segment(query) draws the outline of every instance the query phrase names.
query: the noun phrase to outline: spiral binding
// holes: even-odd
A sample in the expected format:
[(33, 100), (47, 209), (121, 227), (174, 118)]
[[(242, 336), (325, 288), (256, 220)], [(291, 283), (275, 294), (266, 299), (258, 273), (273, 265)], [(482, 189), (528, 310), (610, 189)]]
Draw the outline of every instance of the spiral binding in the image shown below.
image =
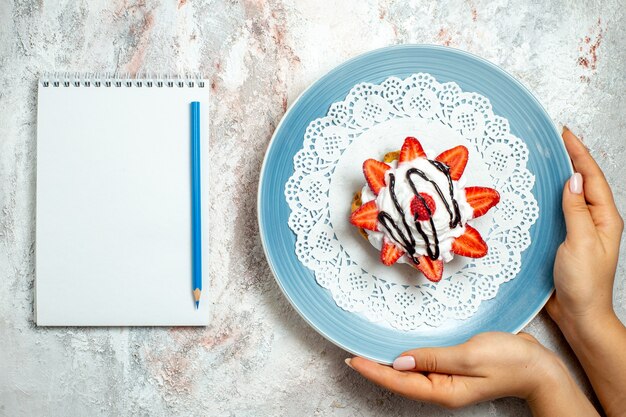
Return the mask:
[(192, 75), (181, 75), (151, 74), (145, 73), (133, 75), (129, 73), (98, 73), (92, 74), (70, 73), (69, 72), (61, 73), (46, 73), (40, 78), (39, 83), (42, 87), (145, 87), (170, 88), (197, 87), (204, 88), (207, 83), (205, 79), (200, 75), (196, 74)]

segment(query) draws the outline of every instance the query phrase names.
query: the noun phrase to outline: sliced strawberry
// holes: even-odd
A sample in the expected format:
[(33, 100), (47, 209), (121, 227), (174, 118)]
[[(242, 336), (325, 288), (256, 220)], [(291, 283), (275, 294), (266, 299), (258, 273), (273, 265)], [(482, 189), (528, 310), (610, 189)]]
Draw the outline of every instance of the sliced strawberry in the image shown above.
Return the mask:
[(385, 163), (372, 159), (367, 159), (363, 164), (363, 171), (368, 184), (371, 190), (377, 195), (381, 188), (386, 187), (385, 180), (385, 174), (391, 167)]
[[(412, 215), (418, 219), (416, 220), (424, 221), (429, 219), (435, 212), (436, 207), (434, 199), (430, 195), (426, 193), (419, 193), (423, 200), (416, 196), (415, 195), (411, 201), (410, 210)], [(428, 211), (426, 205), (430, 211)]]
[(412, 160), (418, 157), (427, 157), (420, 143), (416, 138), (412, 137), (407, 137), (401, 149), (398, 163)]
[(372, 200), (362, 206), (351, 214), (350, 223), (357, 227), (374, 231), (378, 231), (378, 209), (375, 200)]
[(459, 255), (472, 258), (479, 258), (485, 256), (488, 251), (487, 245), (478, 231), (474, 228), (466, 224), (466, 229), (464, 234), (455, 239), (452, 245), (452, 252)]
[(404, 252), (393, 243), (385, 238), (383, 240), (383, 246), (381, 250), (380, 258), (382, 263), (387, 266), (393, 265), (400, 257), (404, 255)]
[(437, 282), (441, 280), (443, 273), (444, 266), (443, 261), (439, 259), (433, 260), (427, 256), (421, 256), (419, 259), (419, 264), (415, 266), (424, 274), (427, 279), (433, 282)]
[(486, 187), (479, 187), (466, 187), (465, 190), (467, 203), (474, 209), (473, 217), (476, 218), (483, 215), (500, 201), (500, 196), (497, 190)]
[(464, 146), (460, 145), (453, 148), (449, 149), (445, 151), (435, 158), (436, 160), (445, 164), (450, 168), (450, 176), (452, 180), (458, 180), (462, 175), (465, 169), (468, 159), (468, 149)]

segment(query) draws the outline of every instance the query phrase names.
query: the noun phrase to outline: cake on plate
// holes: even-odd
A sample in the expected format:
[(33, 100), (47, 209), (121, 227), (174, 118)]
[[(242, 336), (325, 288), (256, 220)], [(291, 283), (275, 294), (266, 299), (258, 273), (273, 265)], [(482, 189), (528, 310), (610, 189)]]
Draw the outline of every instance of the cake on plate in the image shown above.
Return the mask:
[(367, 184), (353, 196), (350, 221), (373, 246), (380, 251), (381, 262), (388, 266), (398, 263), (406, 263), (421, 271), (429, 281), (437, 282), (441, 280), (445, 263), (453, 259), (454, 255), (476, 258), (486, 256), (488, 248), (480, 233), (467, 222), (483, 215), (500, 201), (500, 196), (497, 190), (488, 187), (474, 186), (465, 187), (462, 178), (468, 159), (468, 149), (461, 145), (447, 150), (430, 160), (419, 141), (413, 137), (406, 137), (400, 151), (387, 153), (382, 160), (368, 159), (363, 164), (363, 171)]

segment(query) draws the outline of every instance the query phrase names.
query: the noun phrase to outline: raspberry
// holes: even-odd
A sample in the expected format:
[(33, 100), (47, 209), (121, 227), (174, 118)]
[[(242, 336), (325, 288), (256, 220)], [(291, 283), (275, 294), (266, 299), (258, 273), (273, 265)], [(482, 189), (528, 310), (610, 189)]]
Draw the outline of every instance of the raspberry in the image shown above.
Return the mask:
[(434, 199), (430, 195), (426, 193), (419, 193), (419, 197), (415, 195), (410, 204), (411, 213), (417, 220), (422, 221), (429, 220), (432, 215), (434, 215), (436, 208)]

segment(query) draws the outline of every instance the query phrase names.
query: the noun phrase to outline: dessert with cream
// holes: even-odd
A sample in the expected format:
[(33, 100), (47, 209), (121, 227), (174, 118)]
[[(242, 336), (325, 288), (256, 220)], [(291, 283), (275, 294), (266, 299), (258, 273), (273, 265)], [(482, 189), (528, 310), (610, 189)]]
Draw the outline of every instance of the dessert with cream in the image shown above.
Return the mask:
[(455, 254), (473, 258), (484, 257), (487, 253), (487, 245), (477, 230), (468, 224), (470, 220), (483, 215), (499, 202), (500, 196), (496, 189), (474, 186), (465, 188), (460, 181), (468, 160), (468, 150), (463, 146), (454, 147), (429, 160), (417, 138), (407, 137), (400, 151), (388, 153), (382, 161), (367, 159), (362, 166), (367, 184), (354, 196), (350, 221), (374, 247), (380, 250), (381, 261), (388, 266), (397, 262), (406, 263), (418, 269), (430, 280), (434, 282), (441, 280), (444, 262), (449, 262)]

